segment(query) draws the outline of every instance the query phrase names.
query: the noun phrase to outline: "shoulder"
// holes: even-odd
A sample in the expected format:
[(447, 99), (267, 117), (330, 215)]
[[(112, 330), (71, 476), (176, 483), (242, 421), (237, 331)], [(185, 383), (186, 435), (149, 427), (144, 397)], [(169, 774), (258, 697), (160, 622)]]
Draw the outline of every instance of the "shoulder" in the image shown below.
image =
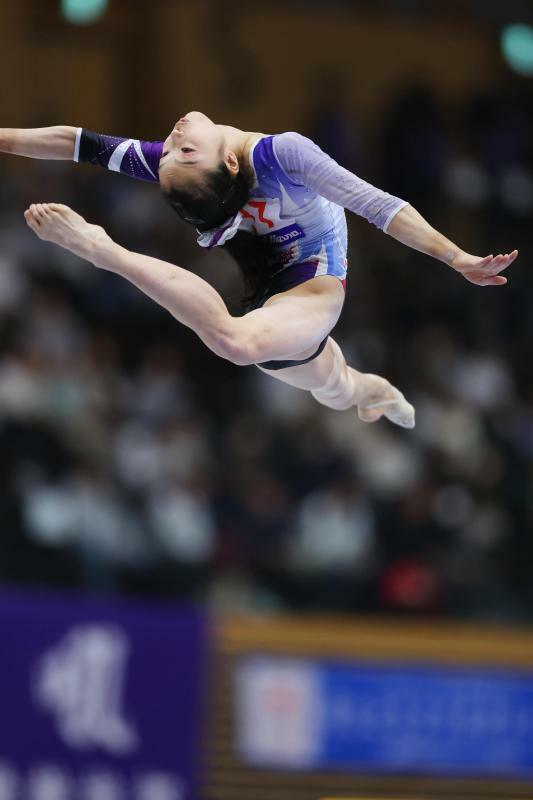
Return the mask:
[(274, 134), (273, 139), (276, 147), (290, 146), (295, 147), (308, 145), (317, 146), (312, 140), (300, 133), (295, 131), (287, 131), (282, 133)]
[(298, 132), (294, 131), (290, 131), (278, 134), (273, 137), (273, 145), (275, 153), (280, 161), (287, 159), (293, 161), (296, 157), (304, 158), (311, 153), (321, 152), (319, 147), (314, 141)]
[(311, 149), (319, 150), (318, 145), (309, 138), (296, 131), (288, 131), (284, 132), (271, 134), (251, 134), (244, 151), (248, 153), (263, 149), (272, 150), (277, 157), (288, 151), (303, 151)]
[(276, 158), (281, 168), (290, 175), (293, 179), (297, 176), (297, 180), (301, 181), (302, 177), (317, 160), (324, 157), (324, 154), (316, 143), (307, 137), (295, 131), (288, 131), (277, 135), (273, 137), (273, 150)]
[(280, 133), (267, 135), (256, 139), (251, 144), (248, 158), (250, 166), (255, 172), (258, 180), (262, 179), (273, 170), (279, 179), (284, 180), (283, 175), (292, 183), (302, 186), (305, 182), (305, 175), (323, 154), (319, 147), (310, 139), (295, 131), (288, 131)]

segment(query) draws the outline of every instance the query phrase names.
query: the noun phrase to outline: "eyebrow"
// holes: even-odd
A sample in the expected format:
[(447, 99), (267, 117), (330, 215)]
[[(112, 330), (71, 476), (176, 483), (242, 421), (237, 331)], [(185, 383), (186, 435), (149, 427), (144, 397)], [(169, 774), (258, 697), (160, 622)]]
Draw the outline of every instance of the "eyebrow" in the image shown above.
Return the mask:
[[(191, 159), (190, 161), (184, 162), (176, 162), (177, 167), (178, 166), (184, 166), (195, 165), (199, 163), (198, 159), (193, 161)], [(169, 154), (170, 150), (162, 153), (160, 160)]]

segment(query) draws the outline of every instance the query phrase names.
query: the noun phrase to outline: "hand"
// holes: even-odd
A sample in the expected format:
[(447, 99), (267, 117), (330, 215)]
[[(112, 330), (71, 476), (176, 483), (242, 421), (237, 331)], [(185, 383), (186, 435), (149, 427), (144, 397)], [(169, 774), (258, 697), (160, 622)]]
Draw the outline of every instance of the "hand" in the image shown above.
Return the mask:
[(518, 256), (518, 251), (515, 250), (509, 254), (495, 256), (491, 255), (484, 258), (480, 258), (461, 251), (455, 255), (453, 259), (449, 262), (449, 266), (459, 272), (469, 281), (480, 286), (497, 285), (503, 285), (507, 283), (507, 279), (498, 274), (512, 264)]

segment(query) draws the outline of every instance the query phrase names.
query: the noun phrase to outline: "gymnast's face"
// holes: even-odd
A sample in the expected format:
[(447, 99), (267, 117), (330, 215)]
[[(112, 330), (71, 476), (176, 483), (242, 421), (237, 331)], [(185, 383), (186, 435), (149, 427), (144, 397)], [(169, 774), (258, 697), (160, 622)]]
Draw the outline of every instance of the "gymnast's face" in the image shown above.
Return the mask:
[(163, 189), (180, 188), (184, 183), (189, 184), (201, 179), (201, 173), (215, 169), (224, 157), (224, 136), (220, 127), (204, 114), (198, 111), (193, 111), (178, 120), (164, 143), (162, 155), (159, 165), (159, 172), (160, 182)]

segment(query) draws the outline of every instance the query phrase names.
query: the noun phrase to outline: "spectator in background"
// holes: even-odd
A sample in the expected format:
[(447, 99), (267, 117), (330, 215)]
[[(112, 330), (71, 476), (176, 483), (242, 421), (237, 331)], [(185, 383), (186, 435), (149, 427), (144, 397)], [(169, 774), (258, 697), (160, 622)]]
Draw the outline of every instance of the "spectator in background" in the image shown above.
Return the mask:
[(154, 489), (148, 500), (148, 522), (155, 542), (158, 547), (158, 559), (153, 575), (157, 593), (175, 595), (191, 594), (195, 596), (204, 589), (217, 547), (217, 528), (210, 496), (204, 478), (191, 474), (188, 478), (164, 483)]
[(376, 524), (373, 509), (358, 486), (350, 471), (347, 467), (319, 490), (313, 492), (303, 499), (296, 513), (294, 529), (287, 542), (286, 568), (291, 574), (307, 604), (317, 607), (341, 609), (352, 607), (363, 594), (372, 574), (376, 552)]

